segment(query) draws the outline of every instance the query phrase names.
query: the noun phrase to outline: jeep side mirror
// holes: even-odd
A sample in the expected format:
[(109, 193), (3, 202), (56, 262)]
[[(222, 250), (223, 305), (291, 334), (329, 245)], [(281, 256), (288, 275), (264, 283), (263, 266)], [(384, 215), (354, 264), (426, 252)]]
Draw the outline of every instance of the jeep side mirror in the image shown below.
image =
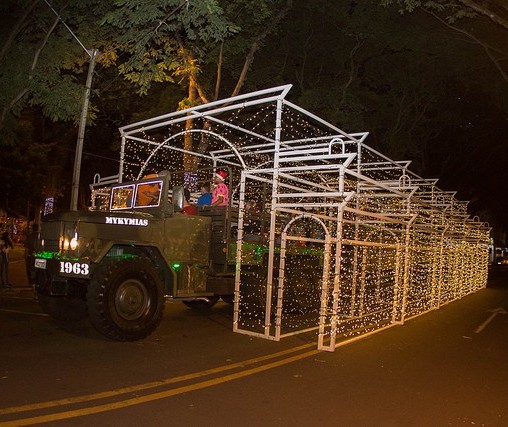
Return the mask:
[(174, 212), (180, 212), (183, 210), (184, 204), (184, 187), (182, 186), (174, 186), (172, 190), (172, 198), (173, 208)]

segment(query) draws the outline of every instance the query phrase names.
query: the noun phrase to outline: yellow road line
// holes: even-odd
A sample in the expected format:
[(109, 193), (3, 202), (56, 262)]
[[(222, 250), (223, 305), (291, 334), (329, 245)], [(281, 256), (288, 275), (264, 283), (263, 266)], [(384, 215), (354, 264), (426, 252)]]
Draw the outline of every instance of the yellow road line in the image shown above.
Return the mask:
[(125, 400), (118, 402), (90, 407), (81, 409), (16, 420), (0, 423), (0, 427), (11, 427), (22, 426), (68, 419), (83, 416), (95, 414), (136, 405), (166, 398), (181, 394), (206, 388), (248, 376), (294, 362), (312, 356), (321, 352), (318, 350), (312, 350), (307, 352), (293, 356), (257, 367), (224, 376), (214, 379), (203, 381), (198, 383), (169, 390), (155, 393), (140, 397)]
[(126, 387), (103, 392), (49, 401), (19, 406), (0, 409), (0, 415), (10, 414), (73, 404), (112, 397), (127, 393), (134, 392), (190, 380), (207, 376), (226, 371), (244, 367), (306, 349), (316, 344), (313, 343), (307, 344), (259, 357), (206, 370), (153, 382)]

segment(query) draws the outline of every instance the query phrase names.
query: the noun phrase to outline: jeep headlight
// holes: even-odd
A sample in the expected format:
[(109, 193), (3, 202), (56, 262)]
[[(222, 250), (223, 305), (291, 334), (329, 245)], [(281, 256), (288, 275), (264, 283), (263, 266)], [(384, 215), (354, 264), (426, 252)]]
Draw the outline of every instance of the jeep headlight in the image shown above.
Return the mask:
[(78, 246), (78, 239), (76, 234), (70, 241), (69, 244), (71, 250), (76, 250)]
[(78, 245), (78, 235), (77, 231), (73, 231), (73, 236), (71, 235), (64, 235), (60, 237), (60, 246), (61, 250), (66, 251), (71, 250), (73, 251), (77, 249)]
[(67, 238), (63, 238), (63, 245), (62, 243), (63, 250), (68, 250), (69, 248), (69, 239)]

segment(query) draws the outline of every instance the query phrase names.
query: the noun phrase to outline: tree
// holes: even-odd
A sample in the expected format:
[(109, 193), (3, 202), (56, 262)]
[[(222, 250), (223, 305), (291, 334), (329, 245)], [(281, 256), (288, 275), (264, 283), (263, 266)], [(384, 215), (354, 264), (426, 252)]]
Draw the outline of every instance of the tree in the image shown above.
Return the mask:
[[(178, 83), (187, 88), (187, 95), (179, 104), (179, 108), (183, 109), (216, 99), (224, 82), (232, 86), (230, 96), (237, 95), (241, 90), (256, 53), (261, 48), (266, 37), (274, 31), (292, 5), (292, 0), (238, 0), (218, 3), (212, 0), (183, 3), (167, 1), (148, 2), (141, 0), (117, 1), (118, 7), (108, 13), (102, 22), (104, 26), (111, 25), (119, 34), (113, 47), (115, 51), (127, 53), (129, 59), (119, 64), (120, 73), (139, 88), (139, 93), (146, 94), (154, 83)], [(184, 168), (189, 170), (195, 168), (197, 159), (186, 156), (184, 160)], [(185, 135), (185, 148), (190, 150), (193, 144), (192, 133)], [(207, 144), (206, 139), (201, 139), (199, 149), (204, 150)], [(190, 119), (186, 125), (188, 129), (193, 125)], [(229, 71), (225, 79), (224, 70)], [(239, 69), (234, 68), (243, 63)]]
[(381, 0), (381, 5), (388, 6), (393, 5), (397, 5), (399, 13), (411, 12), (420, 9), (431, 15), (446, 27), (465, 37), (467, 41), (475, 43), (481, 46), (488, 58), (494, 65), (507, 84), (508, 82), (508, 52), (505, 48), (505, 43), (501, 42), (495, 37), (489, 37), (489, 32), (480, 32), (479, 36), (473, 29), (468, 29), (465, 25), (461, 25), (464, 19), (471, 18), (480, 18), (487, 19), (496, 24), (504, 31), (508, 31), (508, 4), (503, 0), (433, 0), (424, 2), (420, 0)]
[(497, 24), (508, 30), (508, 6), (504, 0), (432, 0), (428, 1), (416, 0), (381, 0), (381, 4), (385, 6), (396, 4), (399, 8), (399, 12), (403, 13), (406, 11), (411, 12), (418, 8), (423, 8), (437, 12), (443, 12), (447, 14), (450, 22), (467, 16), (472, 17), (477, 14), (485, 16)]
[[(241, 0), (230, 2), (215, 0), (168, 0), (162, 1), (118, 0), (111, 2), (91, 0), (7, 0), (0, 5), (0, 23), (5, 30), (0, 36), (0, 125), (2, 130), (0, 144), (30, 150), (27, 134), (48, 147), (37, 151), (47, 155), (31, 165), (23, 162), (22, 155), (17, 162), (20, 171), (28, 171), (33, 164), (44, 177), (46, 193), (56, 186), (51, 181), (58, 180), (70, 169), (75, 140), (72, 127), (64, 133), (56, 122), (78, 122), (88, 59), (85, 49), (98, 48), (102, 53), (95, 72), (88, 124), (97, 126), (88, 129), (84, 153), (84, 161), (91, 155), (86, 145), (104, 154), (95, 158), (94, 164), (111, 156), (107, 148), (111, 143), (104, 140), (104, 135), (113, 135), (103, 126), (104, 120), (123, 125), (137, 114), (144, 117), (152, 112), (158, 114), (174, 108), (177, 103), (183, 108), (217, 98), (223, 85), (234, 95), (240, 91), (256, 54), (267, 36), (273, 32), (291, 5), (291, 0), (263, 1)], [(140, 95), (150, 93), (151, 102), (143, 102), (141, 97), (126, 97), (122, 94), (130, 91), (124, 82), (134, 85)], [(33, 199), (39, 199), (36, 186), (25, 186), (23, 190), (34, 189)], [(3, 152), (7, 164), (15, 154)], [(123, 98), (122, 111), (118, 111), (118, 96)], [(38, 110), (49, 119), (35, 119)], [(33, 132), (24, 132), (28, 122)], [(91, 171), (83, 168), (83, 173), (89, 177)], [(50, 174), (47, 168), (49, 164), (54, 165)]]
[[(498, 76), (492, 75), (491, 71), (477, 72), (469, 81), (454, 79), (452, 84), (465, 95), (456, 97), (458, 102), (453, 103), (451, 98), (445, 103), (460, 113), (462, 120), (453, 128), (448, 124), (442, 128), (440, 139), (450, 141), (437, 149), (435, 142), (431, 148), (431, 157), (439, 160), (434, 162), (434, 169), (438, 175), (445, 176), (444, 185), (458, 188), (462, 197), (472, 200), (471, 208), (473, 212), (479, 212), (496, 227), (498, 235), (508, 228), (506, 214), (508, 194), (504, 186), (499, 184), (508, 155), (508, 149), (505, 142), (503, 126), (499, 127), (508, 111), (508, 104), (506, 100), (506, 91), (508, 87), (508, 52), (505, 47), (508, 42), (508, 4), (503, 0), (433, 0), (429, 1), (409, 0), (384, 0), (380, 3), (386, 6), (397, 5), (400, 13), (421, 11), (432, 17), (445, 29), (448, 37), (456, 37), (466, 49), (468, 45), (477, 45), (483, 52), (484, 56), (494, 67)], [(477, 67), (477, 63), (471, 63), (472, 68)]]
[[(112, 3), (95, 0), (71, 0), (65, 3), (60, 0), (8, 0), (0, 5), (0, 23), (5, 30), (0, 36), (0, 124), (2, 130), (0, 144), (17, 148), (3, 153), (3, 157), (10, 155), (5, 164), (11, 163), (18, 147), (30, 150), (24, 135), (23, 122), (31, 119), (35, 130), (41, 125), (40, 120), (34, 120), (37, 110), (52, 121), (77, 122), (81, 111), (84, 77), (88, 61), (86, 48), (99, 48), (103, 53), (99, 61), (102, 68), (96, 69), (96, 74), (106, 73), (106, 67), (113, 65), (117, 62), (120, 73), (132, 82), (136, 80), (141, 92), (149, 87), (150, 82), (163, 80), (157, 70), (180, 66), (181, 50), (173, 48), (178, 37), (195, 41), (220, 40), (226, 27), (220, 15), (220, 9), (214, 0), (187, 2), (178, 1), (126, 2), (120, 0)], [(66, 149), (57, 151), (61, 157), (54, 157), (54, 141), (47, 141), (48, 149), (38, 151), (52, 154), (51, 162), (47, 159), (37, 162), (40, 171), (47, 170), (42, 165), (53, 164), (68, 165), (68, 159), (72, 157), (73, 141), (60, 132), (57, 138), (59, 144), (65, 145)], [(164, 62), (158, 61), (156, 50), (162, 27), (169, 27), (176, 36), (162, 48), (172, 47), (163, 54)], [(94, 84), (94, 97), (89, 113), (89, 124), (97, 117), (98, 98), (112, 84), (108, 82), (104, 88)], [(122, 24), (124, 30), (118, 31), (119, 25), (113, 25), (112, 17), (119, 11), (129, 16), (131, 20)], [(53, 188), (51, 181), (60, 175), (53, 173), (46, 178), (46, 189)], [(179, 16), (177, 21), (172, 21), (175, 9), (182, 9), (185, 5), (186, 13)], [(144, 53), (140, 53), (143, 41), (155, 39)], [(21, 156), (18, 163), (19, 171), (29, 171)], [(147, 22), (153, 25), (139, 33)], [(44, 129), (57, 127), (45, 122)], [(33, 139), (40, 141), (46, 139), (40, 136)], [(25, 191), (36, 187), (24, 186)], [(39, 135), (48, 135), (39, 129)]]
[(81, 2), (72, 1), (60, 7), (58, 0), (54, 2), (54, 12), (45, 1), (9, 0), (1, 4), (1, 25), (5, 30), (0, 39), (1, 50), (0, 81), (0, 128), (12, 129), (17, 116), (27, 107), (36, 106), (41, 109), (42, 113), (53, 120), (77, 120), (81, 109), (82, 86), (80, 79), (88, 55), (62, 22), (73, 28), (85, 45), (89, 47), (93, 46), (101, 36), (95, 29), (94, 21), (103, 9), (99, 2), (86, 0)]
[[(51, 156), (55, 178), (69, 169), (75, 142), (75, 129), (55, 120), (74, 120), (78, 117), (87, 63), (86, 53), (69, 31), (73, 31), (86, 47), (100, 48), (102, 55), (94, 77), (91, 117), (95, 126), (88, 128), (83, 159), (93, 159), (95, 172), (99, 166), (110, 167), (115, 174), (118, 143), (116, 127), (137, 120), (239, 93), (291, 82), (296, 84), (290, 95), (295, 102), (348, 131), (371, 131), (368, 143), (393, 158), (413, 160), (412, 169), (424, 176), (443, 176), (453, 190), (467, 181), (453, 176), (453, 170), (474, 168), (476, 177), (491, 173), (482, 162), (477, 161), (486, 134), (496, 155), (494, 164), (503, 157), (502, 139), (494, 137), (506, 131), (502, 125), (495, 126), (494, 121), (508, 111), (507, 84), (502, 78), (506, 63), (501, 61), (508, 36), (505, 27), (459, 0), (419, 2), (412, 0), (383, 2), (414, 13), (402, 16), (389, 9), (356, 2), (285, 0), (117, 0), (110, 2), (95, 0), (49, 0), (61, 20), (49, 8), (45, 0), (7, 0), (0, 5), (0, 21), (5, 30), (0, 38), (0, 112), (5, 111), (1, 143), (28, 148), (30, 139), (44, 145), (37, 148), (42, 179), (50, 189), (48, 163), (41, 160), (44, 155)], [(474, 0), (475, 4), (495, 13), (500, 22), (505, 8), (499, 1)], [(186, 144), (199, 144), (198, 149), (205, 150), (208, 142), (204, 136), (194, 141), (188, 137)], [(82, 170), (90, 182), (92, 167)], [(492, 123), (487, 133), (482, 123)], [(41, 120), (40, 111), (48, 117)]]

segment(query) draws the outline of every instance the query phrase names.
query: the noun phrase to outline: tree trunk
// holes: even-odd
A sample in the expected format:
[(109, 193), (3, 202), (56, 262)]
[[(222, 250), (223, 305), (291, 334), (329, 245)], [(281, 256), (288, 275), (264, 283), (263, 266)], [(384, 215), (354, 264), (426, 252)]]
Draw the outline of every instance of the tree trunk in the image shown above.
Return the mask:
[(219, 52), (217, 64), (217, 69), (216, 82), (214, 96), (213, 100), (217, 100), (219, 96), (220, 87), (221, 83), (222, 70), (223, 54), (223, 50), (224, 42), (222, 42), (219, 49)]
[(261, 46), (265, 38), (273, 31), (277, 28), (277, 26), (287, 14), (292, 7), (294, 1), (290, 0), (287, 0), (285, 6), (274, 18), (271, 23), (267, 25), (265, 29), (253, 42), (246, 57), (244, 64), (238, 79), (235, 87), (231, 95), (234, 96), (238, 95), (245, 81), (247, 73), (250, 68), (254, 59), (255, 54)]
[[(196, 95), (197, 91), (194, 79), (191, 76), (189, 79), (189, 83), (188, 100), (191, 106), (194, 105), (197, 97)], [(191, 154), (184, 153), (183, 164), (185, 171), (190, 171), (195, 169), (195, 165), (196, 161), (195, 157), (190, 155)], [(193, 151), (193, 134), (190, 132), (186, 132), (184, 136), (184, 149), (188, 151)], [(193, 128), (193, 120), (190, 118), (188, 118), (185, 123), (185, 130), (188, 131)]]
[(503, 79), (508, 83), (508, 74), (502, 66), (502, 62), (508, 58), (508, 53), (495, 48), (479, 39), (475, 35), (468, 31), (462, 28), (460, 28), (447, 22), (435, 13), (430, 11), (426, 9), (422, 9), (427, 13), (431, 15), (441, 22), (445, 26), (468, 37), (484, 49), (485, 52), (489, 59), (499, 72)]

